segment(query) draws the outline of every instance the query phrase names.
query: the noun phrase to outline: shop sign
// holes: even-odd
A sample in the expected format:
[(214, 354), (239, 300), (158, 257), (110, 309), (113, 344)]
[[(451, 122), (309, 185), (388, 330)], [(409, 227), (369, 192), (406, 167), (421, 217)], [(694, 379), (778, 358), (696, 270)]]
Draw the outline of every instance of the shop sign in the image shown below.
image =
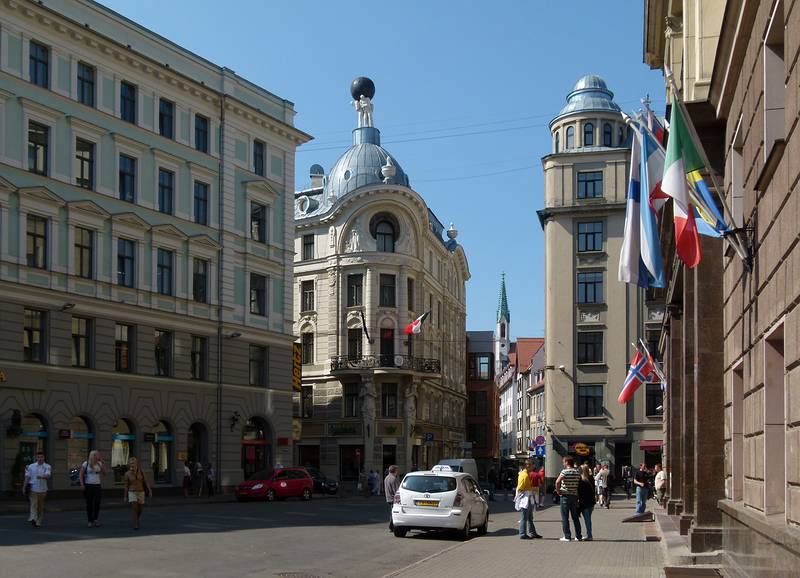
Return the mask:
[(465, 437), (463, 433), (461, 432), (452, 431), (448, 432), (448, 439), (452, 441), (463, 441)]
[[(112, 440), (115, 441), (134, 441), (137, 437), (133, 434), (112, 434)], [(146, 438), (147, 434), (145, 434)]]
[(155, 433), (144, 433), (144, 442), (155, 442)]
[(300, 343), (293, 343), (292, 379), (293, 390), (298, 392), (302, 391), (302, 348)]
[(58, 432), (58, 439), (62, 440), (67, 439), (71, 439), (72, 437), (72, 433), (70, 430), (66, 429), (59, 429)]
[(330, 436), (357, 436), (361, 434), (359, 424), (328, 424), (328, 431)]
[(576, 442), (569, 445), (569, 452), (583, 457), (591, 455), (593, 452), (593, 446), (582, 442)]
[(277, 440), (277, 445), (280, 446), (286, 446), (290, 445), (290, 438), (288, 437), (278, 437)]

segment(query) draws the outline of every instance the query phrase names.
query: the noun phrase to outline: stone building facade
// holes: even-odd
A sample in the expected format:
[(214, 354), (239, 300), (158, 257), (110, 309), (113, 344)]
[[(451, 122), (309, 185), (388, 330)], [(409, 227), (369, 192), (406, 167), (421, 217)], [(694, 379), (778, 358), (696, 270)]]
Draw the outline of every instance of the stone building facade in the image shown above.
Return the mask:
[[(295, 193), (295, 329), (303, 346), (302, 391), (298, 396), (299, 436), (296, 453), (297, 463), (312, 465), (345, 482), (356, 481), (360, 471), (383, 470), (395, 463), (404, 471), (434, 466), (441, 458), (462, 457), (467, 397), (465, 357), (466, 282), (470, 277), (466, 256), (452, 224), (447, 231), (416, 190), (398, 162), (380, 144), (380, 133), (370, 119), (353, 129), (353, 146), (342, 154), (327, 176), (318, 164), (311, 168), (311, 188)], [(405, 326), (427, 311), (420, 334), (404, 335)]]
[(91, 448), (103, 451), (118, 482), (130, 456), (137, 456), (158, 485), (181, 485), (184, 460), (215, 465), (222, 486), (236, 483), (256, 469), (291, 460), (292, 250), (293, 229), (292, 198), (295, 147), (311, 138), (293, 126), (293, 104), (172, 43), (94, 2), (79, 0), (51, 8), (34, 2), (0, 2), (0, 348), (0, 489), (9, 490), (19, 483), (20, 468), (42, 449), (54, 471), (52, 486), (58, 491), (76, 486), (75, 472)]
[[(728, 222), (738, 229), (737, 237), (749, 251), (749, 259), (742, 259), (722, 240), (703, 239), (703, 258), (697, 269), (676, 272), (669, 296), (661, 343), (671, 387), (666, 402), (667, 456), (671, 474), (669, 507), (694, 553), (722, 549), (727, 564), (749, 576), (796, 576), (800, 553), (800, 458), (800, 397), (798, 333), (800, 286), (797, 222), (800, 217), (800, 155), (798, 87), (800, 83), (800, 4), (796, 1), (687, 1), (671, 3), (645, 2), (645, 62), (655, 69), (670, 63), (676, 82), (730, 208)], [(670, 251), (669, 239), (661, 242)]]
[(567, 97), (567, 103), (551, 122), (552, 151), (543, 157), (545, 207), (538, 212), (545, 239), (545, 362), (546, 476), (553, 477), (559, 471), (563, 455), (571, 454), (581, 460), (608, 462), (618, 476), (623, 464), (646, 462), (652, 466), (660, 459), (661, 438), (660, 387), (642, 387), (627, 406), (616, 403), (632, 354), (631, 343), (641, 337), (648, 308), (640, 289), (618, 282), (617, 275), (624, 226), (630, 147), (626, 127), (612, 93), (600, 77), (591, 75), (580, 78)]
[(466, 441), (471, 444), (471, 453), (478, 466), (479, 476), (483, 481), (490, 467), (494, 465), (496, 471), (499, 454), (499, 399), (494, 377), (494, 335), (492, 331), (467, 331), (467, 390)]

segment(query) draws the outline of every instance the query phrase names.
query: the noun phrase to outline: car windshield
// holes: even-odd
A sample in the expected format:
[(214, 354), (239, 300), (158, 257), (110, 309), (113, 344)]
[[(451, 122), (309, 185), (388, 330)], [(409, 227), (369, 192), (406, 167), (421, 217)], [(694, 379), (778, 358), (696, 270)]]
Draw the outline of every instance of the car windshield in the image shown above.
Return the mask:
[(271, 478), (274, 472), (272, 469), (267, 469), (256, 472), (249, 477), (248, 480), (267, 480)]
[(408, 475), (403, 482), (402, 488), (415, 492), (426, 493), (439, 493), (453, 491), (456, 489), (456, 480), (452, 477), (413, 475)]

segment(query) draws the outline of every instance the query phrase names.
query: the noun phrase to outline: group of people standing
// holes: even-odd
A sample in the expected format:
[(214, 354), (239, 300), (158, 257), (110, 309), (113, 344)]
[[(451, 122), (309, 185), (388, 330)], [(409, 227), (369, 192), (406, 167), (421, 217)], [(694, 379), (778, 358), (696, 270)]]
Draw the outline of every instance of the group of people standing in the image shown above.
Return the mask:
[(207, 497), (213, 497), (216, 474), (216, 472), (212, 464), (208, 463), (204, 465), (199, 461), (196, 462), (184, 461), (184, 472), (182, 482), (182, 488), (184, 493), (184, 497), (189, 497), (193, 492), (198, 497), (202, 497), (205, 490)]
[[(36, 461), (26, 467), (22, 493), (28, 497), (30, 504), (28, 521), (36, 528), (42, 527), (49, 481), (52, 475), (52, 468), (45, 460), (45, 453), (40, 451), (36, 453)], [(79, 482), (85, 498), (88, 527), (101, 527), (99, 519), (102, 496), (102, 477), (109, 472), (99, 451), (90, 451), (88, 459), (81, 464), (79, 472)], [(123, 502), (131, 504), (132, 526), (134, 530), (138, 530), (146, 495), (152, 497), (152, 489), (140, 467), (138, 459), (132, 456), (128, 462), (128, 469), (124, 476)]]

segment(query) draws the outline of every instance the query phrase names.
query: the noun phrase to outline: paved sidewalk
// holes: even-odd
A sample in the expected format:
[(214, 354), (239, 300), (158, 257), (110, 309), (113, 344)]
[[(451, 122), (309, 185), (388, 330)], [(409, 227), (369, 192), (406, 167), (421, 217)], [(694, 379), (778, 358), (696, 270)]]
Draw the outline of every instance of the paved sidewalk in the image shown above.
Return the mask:
[(635, 500), (617, 500), (609, 510), (595, 508), (593, 516), (593, 542), (561, 542), (560, 510), (557, 504), (535, 513), (536, 530), (546, 539), (525, 541), (519, 539), (517, 531), (518, 514), (508, 502), (492, 502), (489, 532), (485, 537), (474, 537), (467, 542), (457, 543), (443, 551), (387, 576), (407, 578), (419, 577), (458, 578), (485, 576), (518, 577), (545, 577), (564, 578), (573, 576), (659, 578), (663, 576), (663, 550), (660, 542), (645, 542), (644, 537), (644, 523), (621, 523), (622, 519), (634, 513)]

